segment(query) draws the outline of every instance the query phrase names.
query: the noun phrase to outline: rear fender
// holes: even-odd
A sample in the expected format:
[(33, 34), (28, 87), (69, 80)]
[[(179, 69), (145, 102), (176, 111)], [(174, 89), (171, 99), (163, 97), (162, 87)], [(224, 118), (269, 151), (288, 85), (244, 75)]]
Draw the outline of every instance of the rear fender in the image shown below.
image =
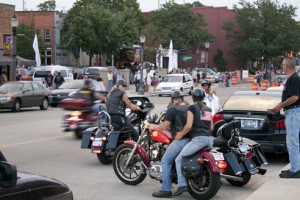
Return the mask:
[(226, 170), (222, 169), (219, 169), (217, 165), (217, 161), (215, 161), (213, 155), (211, 151), (202, 150), (201, 149), (200, 154), (204, 156), (202, 157), (207, 160), (207, 162), (211, 170), (216, 173), (222, 173)]
[[(149, 159), (148, 155), (145, 150), (146, 149), (142, 148), (140, 145), (138, 146), (136, 151), (141, 154), (144, 158), (144, 163), (147, 167), (150, 166), (149, 163)], [(128, 140), (124, 141), (124, 144), (126, 144), (134, 146), (136, 143), (136, 142)]]

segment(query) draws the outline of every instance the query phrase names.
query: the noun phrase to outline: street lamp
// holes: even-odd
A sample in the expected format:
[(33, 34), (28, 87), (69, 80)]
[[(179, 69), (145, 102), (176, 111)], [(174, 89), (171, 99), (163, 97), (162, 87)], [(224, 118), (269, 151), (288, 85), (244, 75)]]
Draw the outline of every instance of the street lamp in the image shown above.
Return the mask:
[(158, 58), (158, 68), (161, 68), (161, 56), (162, 50), (162, 46), (160, 43), (159, 47)]
[(12, 80), (15, 81), (16, 79), (16, 58), (17, 50), (16, 43), (16, 39), (17, 33), (16, 35), (18, 23), (19, 22), (17, 16), (16, 18), (15, 12), (13, 16), (11, 19), (11, 23), (13, 34), (13, 46), (12, 63)]
[(199, 49), (197, 47), (196, 54), (196, 60), (197, 58), (196, 63), (196, 68), (199, 68)]
[(207, 78), (207, 74), (208, 64), (208, 54), (209, 46), (210, 46), (209, 42), (205, 42), (206, 54), (205, 58), (206, 56), (205, 66), (205, 80)]
[(144, 62), (144, 58), (143, 51), (145, 40), (146, 39), (144, 34), (143, 33), (140, 37), (141, 47), (141, 65), (140, 74), (141, 72), (140, 76), (140, 80), (138, 94), (144, 95), (142, 94), (144, 94), (143, 79), (143, 72), (144, 66), (143, 68)]

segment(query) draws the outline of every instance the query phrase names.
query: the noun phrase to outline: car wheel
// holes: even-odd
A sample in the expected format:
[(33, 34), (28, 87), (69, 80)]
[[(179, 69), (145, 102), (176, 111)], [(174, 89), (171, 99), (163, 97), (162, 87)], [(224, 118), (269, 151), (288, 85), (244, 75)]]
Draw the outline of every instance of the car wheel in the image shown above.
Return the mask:
[(12, 107), (13, 112), (19, 112), (21, 107), (21, 103), (20, 99), (16, 99), (14, 103), (13, 108)]
[(41, 103), (40, 108), (42, 110), (47, 110), (49, 105), (48, 99), (44, 97), (42, 101), (42, 105)]
[(161, 97), (163, 95), (160, 94), (157, 96)]

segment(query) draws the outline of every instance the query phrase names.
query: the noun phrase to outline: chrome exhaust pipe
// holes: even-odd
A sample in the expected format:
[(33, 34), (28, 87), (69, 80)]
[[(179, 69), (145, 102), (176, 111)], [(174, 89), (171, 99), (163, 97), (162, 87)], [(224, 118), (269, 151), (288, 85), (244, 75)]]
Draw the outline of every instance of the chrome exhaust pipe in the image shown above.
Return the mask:
[(236, 181), (242, 182), (244, 180), (243, 177), (239, 177), (226, 174), (220, 173), (220, 175), (223, 179), (224, 178)]

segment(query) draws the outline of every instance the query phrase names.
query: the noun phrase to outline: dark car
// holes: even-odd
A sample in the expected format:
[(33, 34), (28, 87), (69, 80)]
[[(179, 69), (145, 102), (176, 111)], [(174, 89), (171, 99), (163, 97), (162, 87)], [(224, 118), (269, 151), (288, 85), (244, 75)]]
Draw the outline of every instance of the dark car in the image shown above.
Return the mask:
[(63, 183), (59, 181), (54, 179), (26, 173), (17, 172), (16, 166), (7, 162), (5, 156), (0, 152), (0, 200), (27, 200), (32, 199), (39, 200), (39, 199), (48, 200), (52, 199), (59, 200), (73, 200), (73, 196), (72, 192), (68, 187), (68, 186)]
[(29, 81), (15, 81), (11, 82), (8, 82), (0, 86), (0, 109), (11, 109), (15, 112), (19, 112), (21, 108), (28, 107), (39, 106), (41, 110), (47, 110), (49, 105), (52, 101), (52, 97), (49, 89), (45, 87), (41, 84), (39, 82)]
[(226, 121), (237, 120), (241, 120), (241, 134), (242, 136), (253, 140), (261, 144), (264, 152), (276, 154), (281, 153), (287, 153), (285, 121), (283, 120), (277, 123), (274, 123), (267, 118), (267, 109), (272, 109), (277, 103), (281, 102), (281, 92), (254, 91), (237, 91), (232, 94), (225, 102), (219, 112), (216, 113), (213, 118), (213, 121), (216, 122), (222, 119)]
[[(82, 88), (84, 85), (84, 79), (80, 79), (76, 80), (68, 81), (62, 84), (58, 89), (54, 90), (51, 91), (51, 96), (52, 94), (53, 99), (52, 103), (50, 105), (54, 107), (58, 106), (61, 101), (62, 100), (67, 98), (70, 93), (75, 92)], [(92, 83), (94, 88), (96, 88), (96, 80), (91, 80)], [(97, 91), (106, 96), (107, 92), (105, 91)]]

